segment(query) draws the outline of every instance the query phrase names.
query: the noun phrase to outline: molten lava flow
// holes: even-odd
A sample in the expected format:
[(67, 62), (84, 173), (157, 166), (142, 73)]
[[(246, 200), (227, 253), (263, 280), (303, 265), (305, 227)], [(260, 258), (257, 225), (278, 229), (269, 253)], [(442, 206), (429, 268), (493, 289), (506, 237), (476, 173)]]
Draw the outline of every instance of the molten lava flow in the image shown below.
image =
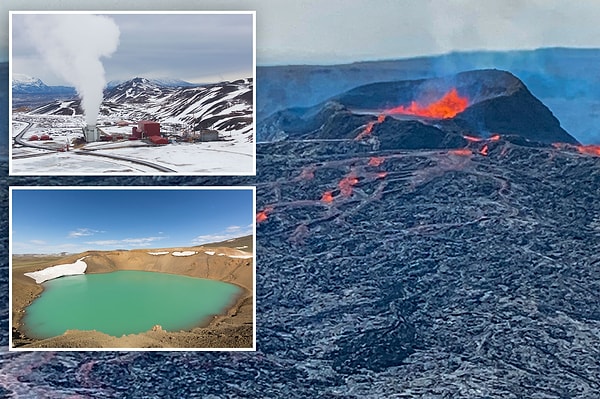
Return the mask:
[(256, 216), (256, 221), (259, 223), (264, 222), (268, 217), (266, 212), (264, 211), (260, 211)]
[(501, 137), (499, 134), (495, 134), (493, 135), (487, 140), (492, 141), (499, 141)]
[(472, 136), (464, 135), (463, 138), (468, 141), (471, 142), (479, 142), (483, 140), (482, 138)]
[(575, 147), (577, 148), (577, 149), (580, 153), (589, 155), (600, 156), (600, 145), (580, 145)]
[(383, 171), (385, 172), (381, 172), (377, 173), (377, 178), (382, 179), (386, 177), (388, 173), (388, 172)]
[(256, 219), (257, 223), (260, 223), (266, 221), (268, 218), (268, 214), (272, 212), (273, 210), (273, 208), (272, 207), (268, 207), (266, 208), (258, 213), (257, 212)]
[(369, 160), (368, 165), (376, 167), (381, 165), (384, 161), (384, 158), (382, 157), (371, 157)]
[(321, 198), (322, 203), (323, 202), (330, 203), (333, 201), (333, 196), (331, 191), (327, 191), (325, 192), (324, 192)]
[(479, 152), (481, 155), (486, 156), (488, 155), (488, 145), (484, 145), (484, 146)]
[(428, 105), (422, 105), (414, 101), (407, 107), (403, 106), (399, 106), (386, 111), (385, 114), (402, 114), (419, 116), (440, 119), (445, 119), (453, 117), (467, 108), (469, 104), (469, 100), (465, 97), (461, 97), (455, 88), (453, 88), (440, 99)]
[(472, 155), (472, 151), (468, 149), (457, 149), (455, 150), (451, 150), (447, 153), (454, 155), (463, 156), (470, 156)]
[(354, 140), (358, 141), (371, 134), (374, 126), (381, 123), (385, 120), (385, 116), (384, 114), (380, 114), (377, 119), (376, 121), (372, 121), (368, 123), (363, 131), (358, 135), (356, 137)]
[(338, 186), (342, 195), (347, 197), (351, 195), (353, 191), (353, 186), (357, 184), (358, 184), (359, 181), (357, 177), (351, 174), (351, 175), (344, 177), (338, 184)]

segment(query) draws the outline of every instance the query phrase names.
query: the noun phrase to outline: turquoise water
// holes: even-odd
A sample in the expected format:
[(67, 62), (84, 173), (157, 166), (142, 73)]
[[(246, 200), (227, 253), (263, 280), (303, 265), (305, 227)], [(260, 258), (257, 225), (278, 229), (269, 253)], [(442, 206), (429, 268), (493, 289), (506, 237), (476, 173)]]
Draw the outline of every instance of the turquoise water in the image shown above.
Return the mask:
[(205, 318), (223, 312), (241, 291), (238, 286), (218, 281), (161, 273), (138, 271), (118, 271), (110, 273), (68, 276), (48, 281), (43, 284), (44, 292), (27, 308), (23, 321), (25, 330), (30, 337), (41, 339), (61, 335), (68, 329), (89, 330), (97, 330), (113, 336), (144, 332), (158, 324), (168, 331), (188, 330), (196, 326)]

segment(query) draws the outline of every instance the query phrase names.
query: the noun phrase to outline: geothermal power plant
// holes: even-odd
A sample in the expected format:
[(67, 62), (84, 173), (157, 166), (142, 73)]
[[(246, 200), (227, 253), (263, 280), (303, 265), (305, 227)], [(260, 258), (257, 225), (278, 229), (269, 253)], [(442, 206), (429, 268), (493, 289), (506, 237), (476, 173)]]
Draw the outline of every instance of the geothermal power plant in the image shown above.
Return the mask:
[(83, 129), (84, 137), (86, 142), (90, 143), (91, 142), (95, 142), (99, 140), (99, 135), (100, 137), (99, 131), (97, 127), (93, 125), (86, 125)]

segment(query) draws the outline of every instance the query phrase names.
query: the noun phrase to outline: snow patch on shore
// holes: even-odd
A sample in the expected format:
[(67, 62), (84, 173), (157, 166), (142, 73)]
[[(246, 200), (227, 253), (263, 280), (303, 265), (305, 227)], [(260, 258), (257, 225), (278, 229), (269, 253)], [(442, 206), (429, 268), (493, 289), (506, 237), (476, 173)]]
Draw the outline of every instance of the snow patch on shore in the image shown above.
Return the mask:
[(161, 255), (165, 255), (170, 253), (167, 251), (163, 251), (165, 252), (148, 252), (148, 254), (156, 256)]
[(75, 263), (52, 266), (36, 272), (23, 273), (27, 276), (35, 280), (37, 284), (39, 284), (49, 280), (64, 276), (84, 274), (87, 267), (87, 264), (82, 260), (86, 258), (84, 257), (77, 260)]
[(171, 254), (174, 256), (190, 256), (195, 254), (198, 252), (192, 251), (176, 251)]
[(205, 254), (211, 255), (213, 255), (216, 253), (213, 251), (205, 251), (204, 250)]

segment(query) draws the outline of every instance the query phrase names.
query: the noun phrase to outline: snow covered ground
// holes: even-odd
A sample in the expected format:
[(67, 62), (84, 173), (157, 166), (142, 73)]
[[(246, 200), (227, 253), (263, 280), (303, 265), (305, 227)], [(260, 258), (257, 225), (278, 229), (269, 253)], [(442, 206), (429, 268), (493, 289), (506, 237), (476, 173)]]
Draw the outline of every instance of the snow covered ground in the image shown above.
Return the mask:
[[(126, 139), (131, 127), (101, 126), (105, 133), (117, 136), (122, 134), (125, 140), (89, 143), (75, 149), (71, 141), (82, 136), (81, 127), (84, 123), (80, 116), (32, 115), (20, 115), (17, 119), (13, 116), (12, 132), (13, 138), (21, 134), (24, 142), (40, 147), (36, 148), (13, 145), (11, 149), (10, 172), (17, 175), (98, 175), (103, 174), (126, 175), (162, 175), (166, 174), (205, 175), (255, 175), (255, 143), (246, 141), (248, 136), (229, 132), (221, 135), (228, 141), (199, 142), (195, 143), (173, 141), (169, 144), (156, 146), (143, 141), (131, 141)], [(32, 135), (48, 135), (53, 139), (46, 141), (28, 141)], [(58, 148), (63, 148), (67, 143), (71, 143), (68, 152), (58, 152)]]
[(176, 251), (171, 254), (174, 256), (191, 256), (196, 254), (198, 252), (192, 251)]
[(49, 280), (64, 276), (84, 274), (87, 267), (87, 264), (82, 260), (86, 257), (79, 259), (74, 263), (52, 266), (39, 271), (35, 272), (24, 273), (24, 275), (34, 279), (38, 285), (39, 284)]
[(148, 254), (156, 256), (169, 254), (169, 252), (167, 251), (163, 251), (161, 252), (148, 252)]

